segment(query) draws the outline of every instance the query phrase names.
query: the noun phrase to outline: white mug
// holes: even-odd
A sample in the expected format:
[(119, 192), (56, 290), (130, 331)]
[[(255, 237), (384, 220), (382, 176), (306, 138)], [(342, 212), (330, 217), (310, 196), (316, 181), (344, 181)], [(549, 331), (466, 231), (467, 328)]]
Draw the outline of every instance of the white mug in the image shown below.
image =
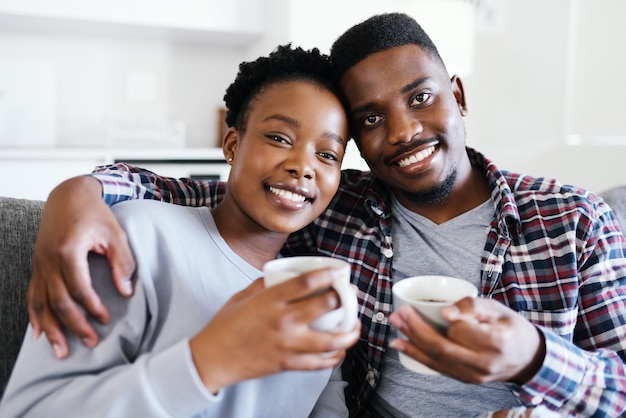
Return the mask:
[[(446, 332), (448, 325), (447, 321), (442, 318), (440, 312), (443, 307), (448, 306), (465, 297), (477, 297), (478, 289), (470, 282), (457, 278), (445, 276), (430, 275), (410, 277), (399, 281), (393, 285), (392, 289), (394, 300), (394, 310), (398, 312), (399, 306), (407, 305), (412, 306), (422, 317), (425, 321), (442, 334)], [(409, 369), (421, 374), (438, 375), (439, 373), (403, 353), (399, 353), (400, 362)]]
[(312, 322), (311, 327), (318, 330), (330, 332), (348, 332), (354, 327), (358, 318), (358, 304), (356, 294), (350, 283), (350, 265), (345, 261), (330, 257), (322, 256), (300, 256), (281, 258), (269, 261), (263, 266), (264, 280), (266, 287), (272, 286), (307, 272), (330, 267), (340, 270), (341, 276), (334, 281), (333, 288), (338, 294), (342, 305), (337, 309), (323, 315)]

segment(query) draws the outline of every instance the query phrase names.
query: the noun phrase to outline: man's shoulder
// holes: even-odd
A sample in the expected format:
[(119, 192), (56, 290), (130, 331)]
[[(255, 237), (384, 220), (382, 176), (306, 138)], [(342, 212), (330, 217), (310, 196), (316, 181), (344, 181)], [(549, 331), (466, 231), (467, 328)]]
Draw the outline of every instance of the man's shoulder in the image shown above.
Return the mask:
[(593, 200), (598, 199), (596, 195), (588, 190), (577, 186), (560, 182), (558, 179), (546, 177), (538, 177), (524, 174), (509, 172), (503, 172), (504, 176), (512, 192), (518, 194), (530, 194), (559, 197), (568, 197), (570, 196)]
[(515, 173), (505, 173), (504, 175), (510, 188), (517, 206), (521, 213), (528, 210), (532, 213), (531, 207), (553, 210), (557, 209), (561, 212), (565, 212), (569, 210), (581, 211), (589, 214), (594, 213), (597, 215), (606, 211), (606, 206), (604, 202), (598, 195), (586, 189), (569, 184), (565, 184), (554, 178), (542, 177), (537, 177)]

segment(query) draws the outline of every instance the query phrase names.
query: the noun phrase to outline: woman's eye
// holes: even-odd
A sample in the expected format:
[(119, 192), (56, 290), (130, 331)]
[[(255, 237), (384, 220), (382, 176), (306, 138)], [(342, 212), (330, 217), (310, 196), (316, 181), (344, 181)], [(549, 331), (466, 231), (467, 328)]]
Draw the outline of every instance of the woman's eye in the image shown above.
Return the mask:
[(377, 115), (367, 115), (363, 120), (363, 124), (367, 126), (371, 126), (374, 125), (382, 120), (382, 117)]
[(331, 153), (325, 152), (319, 152), (318, 155), (323, 158), (335, 161), (338, 161), (338, 157), (335, 155)]
[(277, 135), (268, 135), (268, 139), (269, 138), (272, 140), (280, 143), (289, 144), (289, 142), (287, 139)]
[(411, 106), (414, 106), (422, 104), (430, 99), (431, 95), (430, 93), (420, 93), (413, 97), (411, 101)]

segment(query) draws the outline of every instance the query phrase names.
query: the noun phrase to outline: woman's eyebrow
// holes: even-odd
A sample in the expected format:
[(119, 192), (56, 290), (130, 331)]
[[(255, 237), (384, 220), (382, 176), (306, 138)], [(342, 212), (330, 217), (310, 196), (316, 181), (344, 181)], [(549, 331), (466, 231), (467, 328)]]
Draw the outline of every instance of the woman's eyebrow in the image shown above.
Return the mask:
[(293, 118), (280, 114), (273, 114), (268, 116), (263, 119), (263, 122), (270, 120), (279, 120), (291, 125), (297, 128), (299, 128), (301, 125), (299, 121)]

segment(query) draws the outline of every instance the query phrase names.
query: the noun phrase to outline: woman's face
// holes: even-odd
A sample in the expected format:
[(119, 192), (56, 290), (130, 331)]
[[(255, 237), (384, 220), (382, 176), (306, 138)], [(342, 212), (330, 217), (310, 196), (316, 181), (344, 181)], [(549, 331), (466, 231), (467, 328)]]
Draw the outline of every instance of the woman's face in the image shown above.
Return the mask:
[(291, 233), (305, 226), (313, 220), (327, 207), (338, 188), (341, 172), (341, 165), (348, 137), (347, 117), (340, 101), (333, 93), (313, 82), (304, 80), (278, 82), (267, 86), (250, 102), (245, 133), (231, 129), (224, 140), (225, 156), (233, 161), (228, 183), (228, 198), (234, 199), (236, 210), (241, 210), (241, 214), (268, 231), (284, 233)]

